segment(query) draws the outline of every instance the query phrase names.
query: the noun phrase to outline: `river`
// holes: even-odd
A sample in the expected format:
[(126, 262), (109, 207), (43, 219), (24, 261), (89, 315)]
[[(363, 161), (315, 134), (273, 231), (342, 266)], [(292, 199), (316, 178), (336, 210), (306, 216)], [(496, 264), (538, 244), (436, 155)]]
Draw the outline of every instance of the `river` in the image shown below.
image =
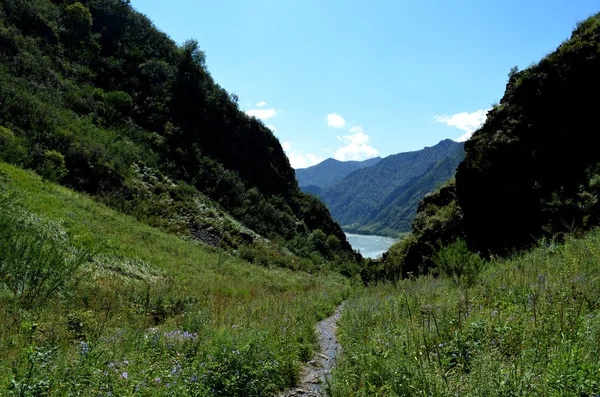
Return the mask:
[(388, 250), (397, 240), (393, 238), (373, 235), (362, 235), (346, 233), (347, 240), (351, 245), (354, 250), (359, 250), (363, 257), (376, 258)]

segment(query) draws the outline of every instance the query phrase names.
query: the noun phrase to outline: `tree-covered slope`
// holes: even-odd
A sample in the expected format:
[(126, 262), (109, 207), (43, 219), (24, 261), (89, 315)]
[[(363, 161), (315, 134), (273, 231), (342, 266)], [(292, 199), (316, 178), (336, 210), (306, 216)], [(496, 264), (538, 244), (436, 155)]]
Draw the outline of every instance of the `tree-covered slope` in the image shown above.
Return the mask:
[(596, 149), (593, 132), (596, 127), (595, 110), (600, 104), (600, 99), (589, 94), (600, 88), (600, 13), (578, 24), (571, 37), (538, 63), (522, 71), (511, 70), (504, 97), (487, 115), (487, 120), (465, 145), (465, 159), (457, 168), (456, 181), (427, 197), (420, 203), (411, 234), (403, 241), (392, 247), (382, 262), (371, 270), (382, 277), (393, 279), (401, 274), (427, 272), (434, 265), (432, 259), (441, 247), (463, 237), (472, 249), (486, 256), (510, 254), (533, 245), (541, 238), (560, 240), (567, 234), (578, 234), (600, 224), (600, 153)]
[(375, 212), (371, 216), (371, 221), (359, 230), (369, 231), (378, 234), (388, 234), (396, 232), (407, 232), (411, 230), (412, 223), (415, 217), (419, 203), (427, 194), (436, 190), (440, 185), (451, 178), (455, 175), (456, 169), (464, 157), (464, 151), (458, 150), (436, 163), (432, 169), (413, 183), (409, 183), (399, 187), (386, 198)]
[(336, 220), (350, 230), (363, 232), (392, 234), (409, 230), (417, 203), (424, 195), (453, 176), (456, 165), (462, 160), (463, 144), (449, 140), (445, 140), (432, 147), (428, 147), (418, 151), (396, 154), (385, 158), (373, 166), (355, 171), (340, 182), (322, 191), (321, 196)]
[(292, 169), (277, 138), (258, 120), (248, 116), (239, 109), (236, 96), (228, 93), (214, 81), (207, 69), (203, 52), (193, 39), (178, 47), (166, 34), (157, 30), (148, 19), (122, 0), (91, 1), (7, 0), (0, 4), (0, 157), (12, 163), (35, 170), (47, 178), (93, 195), (115, 208), (134, 215), (150, 224), (209, 242), (216, 240), (235, 248), (252, 240), (251, 235), (215, 219), (210, 209), (223, 210), (245, 226), (271, 240), (283, 241), (292, 249), (318, 229), (340, 243), (333, 244), (335, 255), (351, 252), (343, 233), (322, 204), (313, 197), (300, 192)]
[(303, 191), (312, 193), (315, 192), (303, 188), (312, 185), (322, 188), (328, 187), (340, 181), (356, 170), (374, 165), (381, 161), (380, 157), (374, 158), (362, 161), (341, 161), (331, 158), (327, 159), (316, 165), (302, 169), (296, 169), (295, 171), (298, 184)]
[(484, 252), (492, 251), (500, 253), (528, 246), (535, 238), (597, 225), (600, 212), (599, 187), (600, 154), (594, 132), (597, 128), (596, 114), (600, 104), (600, 98), (595, 94), (600, 88), (600, 13), (578, 24), (571, 37), (538, 63), (520, 72), (511, 71), (503, 100), (488, 113), (486, 122), (465, 145), (466, 158), (457, 170), (456, 183), (459, 203), (463, 211), (467, 235), (473, 247)]

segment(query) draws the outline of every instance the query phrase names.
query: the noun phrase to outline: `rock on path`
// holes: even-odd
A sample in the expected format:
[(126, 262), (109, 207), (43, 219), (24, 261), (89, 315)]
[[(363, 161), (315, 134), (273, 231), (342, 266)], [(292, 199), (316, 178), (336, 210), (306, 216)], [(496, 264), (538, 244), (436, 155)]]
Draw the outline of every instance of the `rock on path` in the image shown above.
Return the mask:
[(278, 397), (298, 397), (302, 396), (311, 397), (321, 397), (326, 396), (324, 388), (331, 375), (331, 370), (336, 366), (336, 355), (341, 348), (336, 338), (337, 322), (340, 317), (342, 310), (342, 305), (339, 305), (333, 315), (318, 323), (316, 329), (319, 336), (320, 351), (316, 353), (312, 360), (304, 367), (300, 382), (297, 386), (279, 395)]

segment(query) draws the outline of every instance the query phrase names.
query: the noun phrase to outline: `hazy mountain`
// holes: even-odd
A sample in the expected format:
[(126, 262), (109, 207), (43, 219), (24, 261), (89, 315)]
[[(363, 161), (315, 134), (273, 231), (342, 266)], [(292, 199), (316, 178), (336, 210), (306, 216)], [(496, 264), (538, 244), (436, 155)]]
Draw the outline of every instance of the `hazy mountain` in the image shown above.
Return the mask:
[(381, 161), (381, 157), (374, 158), (362, 161), (347, 161), (343, 162), (332, 158), (330, 158), (316, 165), (307, 168), (295, 170), (298, 183), (302, 190), (309, 193), (315, 193), (314, 188), (310, 189), (305, 189), (308, 185), (313, 185), (320, 188), (325, 188), (334, 185), (356, 170), (374, 165)]

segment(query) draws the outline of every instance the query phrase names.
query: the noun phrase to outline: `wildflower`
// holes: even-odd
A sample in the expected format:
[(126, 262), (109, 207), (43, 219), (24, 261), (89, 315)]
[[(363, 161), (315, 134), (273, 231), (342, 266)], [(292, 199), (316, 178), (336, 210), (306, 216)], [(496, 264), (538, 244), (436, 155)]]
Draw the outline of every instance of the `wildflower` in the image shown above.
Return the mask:
[(541, 284), (543, 284), (545, 281), (546, 280), (544, 275), (542, 274), (538, 274), (538, 282)]
[(80, 354), (85, 356), (86, 355), (89, 353), (90, 349), (89, 345), (87, 342), (81, 341), (79, 345), (80, 353)]
[(127, 372), (123, 372), (120, 376), (121, 379), (128, 379), (128, 374)]
[(192, 375), (190, 378), (190, 382), (193, 383), (197, 382), (198, 380), (198, 375), (196, 374)]
[(162, 378), (158, 377), (154, 379), (154, 382), (157, 383), (161, 383), (161, 379)]

